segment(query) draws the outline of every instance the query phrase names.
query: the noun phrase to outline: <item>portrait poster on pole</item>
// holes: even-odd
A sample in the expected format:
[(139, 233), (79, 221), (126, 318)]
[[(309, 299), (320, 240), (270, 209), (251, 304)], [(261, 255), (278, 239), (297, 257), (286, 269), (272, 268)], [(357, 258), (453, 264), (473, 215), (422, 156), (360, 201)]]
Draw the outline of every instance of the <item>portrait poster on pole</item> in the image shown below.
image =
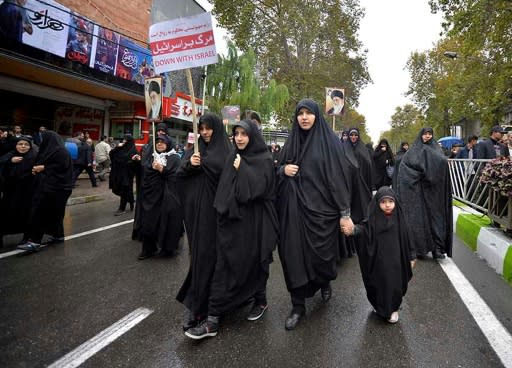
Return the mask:
[(149, 121), (158, 122), (162, 121), (162, 107), (163, 101), (162, 86), (163, 82), (162, 77), (152, 77), (145, 79), (144, 90), (147, 118)]
[(326, 87), (326, 104), (325, 110), (326, 114), (331, 115), (342, 115), (344, 106), (345, 98), (345, 91), (343, 88), (331, 87)]

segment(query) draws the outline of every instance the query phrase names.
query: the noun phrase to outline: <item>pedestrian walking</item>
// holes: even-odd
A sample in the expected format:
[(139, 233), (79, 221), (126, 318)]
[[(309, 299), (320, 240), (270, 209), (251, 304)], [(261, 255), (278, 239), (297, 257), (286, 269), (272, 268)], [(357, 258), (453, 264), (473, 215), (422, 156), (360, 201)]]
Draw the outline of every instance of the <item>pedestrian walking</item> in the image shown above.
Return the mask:
[(42, 141), (32, 171), (35, 176), (35, 183), (28, 235), (29, 241), (17, 247), (18, 249), (36, 251), (40, 246), (44, 234), (50, 235), (48, 244), (64, 242), (64, 234), (63, 221), (65, 213), (66, 204), (72, 190), (73, 167), (70, 155), (61, 137), (53, 131), (47, 130), (42, 133)]
[(73, 186), (75, 186), (78, 178), (81, 173), (85, 170), (87, 173), (91, 182), (92, 187), (97, 187), (97, 183), (96, 178), (94, 174), (93, 167), (93, 151), (91, 145), (87, 144), (85, 136), (83, 133), (78, 133), (75, 138), (76, 138), (75, 142), (77, 143), (78, 151), (78, 156), (76, 160), (73, 160)]
[(112, 165), (109, 180), (109, 187), (115, 195), (120, 196), (120, 203), (118, 209), (114, 214), (114, 215), (118, 216), (126, 213), (126, 207), (128, 203), (131, 212), (134, 208), (133, 181), (136, 170), (139, 170), (140, 160), (139, 152), (136, 150), (133, 137), (130, 135), (125, 135), (123, 142), (110, 151), (110, 156)]
[(142, 165), (143, 179), (141, 185), (145, 196), (139, 204), (141, 209), (141, 226), (140, 230), (143, 240), (142, 250), (137, 259), (141, 260), (154, 256), (157, 250), (157, 246), (160, 247), (158, 256), (173, 256), (177, 253), (179, 240), (181, 236), (181, 229), (183, 221), (180, 200), (176, 188), (176, 174), (181, 162), (180, 158), (173, 148), (172, 140), (165, 135), (156, 138), (155, 151), (151, 160), (144, 161)]
[(433, 128), (427, 127), (421, 129), (418, 136), (409, 150), (402, 158), (397, 179), (396, 193), (400, 202), (410, 229), (412, 242), (415, 247), (417, 258), (422, 260), (431, 251), (433, 258), (445, 258), (446, 253), (450, 258), (452, 254), (453, 222), (452, 215), (452, 190), (449, 169), (447, 159), (433, 137)]
[(101, 182), (106, 180), (105, 176), (109, 169), (111, 165), (110, 156), (109, 154), (111, 150), (110, 144), (108, 142), (108, 136), (104, 135), (99, 143), (97, 143), (94, 150), (97, 172), (98, 170), (98, 178)]
[(9, 234), (16, 234), (23, 233), (21, 244), (25, 243), (28, 239), (28, 224), (31, 211), (35, 177), (32, 173), (32, 169), (34, 165), (38, 151), (37, 146), (33, 145), (31, 139), (24, 136), (17, 138), (16, 146), (14, 150), (0, 157), (0, 171), (4, 184), (3, 195), (0, 199), (0, 248), (3, 244), (3, 236)]
[(216, 114), (208, 113), (200, 117), (199, 124), (199, 152), (194, 154), (194, 150), (187, 150), (178, 174), (178, 186), (184, 213), (186, 232), (190, 248), (190, 266), (186, 277), (176, 299), (187, 307), (187, 314), (183, 326), (184, 331), (195, 326), (207, 317), (211, 282), (216, 262), (217, 224), (217, 212), (213, 205), (220, 177), (227, 158), (232, 153), (232, 147), (226, 135), (222, 121)]
[(353, 223), (350, 217), (351, 193), (350, 182), (350, 170), (348, 162), (338, 138), (331, 130), (320, 112), (318, 104), (312, 100), (305, 99), (299, 102), (296, 108), (292, 130), (282, 151), (278, 173), (278, 183), (277, 206), (280, 222), (280, 239), (278, 247), (287, 287), (291, 295), (292, 309), (285, 322), (285, 329), (293, 330), (306, 312), (305, 299), (313, 296), (320, 288), (322, 299), (326, 302), (331, 298), (332, 292), (330, 281), (337, 277), (336, 263), (338, 255), (337, 251), (340, 226)]
[[(391, 323), (396, 323), (399, 318), (398, 310), (407, 291), (408, 283), (412, 276), (412, 268), (415, 262), (415, 252), (414, 247), (410, 240), (408, 229), (404, 214), (393, 190), (388, 187), (381, 187), (378, 191), (369, 205), (367, 218), (361, 224), (356, 224), (352, 233), (358, 240), (357, 245), (357, 252), (362, 276), (368, 299), (377, 314)], [(350, 234), (350, 229), (343, 229), (346, 234)]]
[(390, 186), (392, 182), (392, 176), (393, 172), (390, 170), (394, 170), (394, 160), (391, 148), (387, 140), (382, 138), (374, 151), (373, 156), (375, 184), (375, 189), (378, 190), (382, 186)]
[(186, 336), (196, 339), (217, 335), (219, 325), (219, 319), (252, 298), (254, 299), (247, 319), (251, 321), (258, 320), (267, 309), (266, 286), (269, 275), (269, 267), (272, 260), (272, 254), (277, 242), (278, 220), (274, 205), (275, 193), (275, 178), (274, 163), (256, 123), (249, 120), (242, 120), (234, 125), (232, 130), (235, 152), (226, 161), (220, 180), (214, 204), (218, 214), (217, 251), (216, 264), (211, 286), (208, 308), (208, 317), (200, 325), (185, 332)]

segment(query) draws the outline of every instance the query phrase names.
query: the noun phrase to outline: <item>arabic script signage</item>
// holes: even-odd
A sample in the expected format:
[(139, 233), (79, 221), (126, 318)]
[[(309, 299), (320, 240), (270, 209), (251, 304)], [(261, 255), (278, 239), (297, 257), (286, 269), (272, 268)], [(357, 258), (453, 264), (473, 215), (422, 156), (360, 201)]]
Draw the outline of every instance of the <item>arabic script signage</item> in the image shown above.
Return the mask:
[(149, 31), (150, 37), (150, 47), (156, 72), (159, 74), (165, 72), (212, 64), (217, 62), (217, 57), (211, 17), (211, 13), (202, 13), (202, 14), (190, 17), (177, 19), (158, 23), (151, 26)]

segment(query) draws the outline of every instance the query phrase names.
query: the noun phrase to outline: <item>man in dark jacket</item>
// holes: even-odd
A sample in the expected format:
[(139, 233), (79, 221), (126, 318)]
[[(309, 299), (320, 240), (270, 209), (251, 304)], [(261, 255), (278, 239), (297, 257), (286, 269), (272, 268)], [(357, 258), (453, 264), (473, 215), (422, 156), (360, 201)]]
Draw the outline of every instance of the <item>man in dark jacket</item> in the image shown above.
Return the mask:
[(76, 181), (81, 173), (85, 170), (89, 176), (92, 186), (93, 187), (97, 187), (96, 177), (95, 177), (92, 164), (93, 164), (92, 149), (90, 145), (85, 142), (85, 138), (84, 134), (80, 132), (75, 136), (78, 148), (78, 156), (76, 160), (73, 160), (73, 186), (76, 186)]
[(490, 136), (487, 140), (480, 142), (477, 146), (477, 159), (493, 159), (499, 157), (506, 156), (504, 157), (510, 156), (508, 147), (500, 142), (505, 131), (501, 126), (496, 125), (491, 128), (490, 132)]
[(473, 159), (477, 158), (478, 154), (477, 153), (477, 143), (478, 137), (475, 135), (473, 135), (468, 137), (466, 146), (460, 150), (457, 154), (455, 158), (460, 159)]

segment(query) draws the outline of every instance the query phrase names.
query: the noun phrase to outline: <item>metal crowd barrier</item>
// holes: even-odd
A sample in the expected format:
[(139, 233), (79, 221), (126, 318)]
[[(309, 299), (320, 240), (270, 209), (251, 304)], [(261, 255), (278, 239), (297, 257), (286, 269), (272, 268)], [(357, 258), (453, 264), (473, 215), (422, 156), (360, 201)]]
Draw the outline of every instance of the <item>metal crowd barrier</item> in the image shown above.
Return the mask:
[(461, 202), (466, 204), (482, 213), (487, 214), (488, 210), (489, 193), (488, 184), (480, 183), (480, 174), (487, 163), (492, 160), (474, 159), (448, 159), (452, 189), (452, 193), (453, 197)]

